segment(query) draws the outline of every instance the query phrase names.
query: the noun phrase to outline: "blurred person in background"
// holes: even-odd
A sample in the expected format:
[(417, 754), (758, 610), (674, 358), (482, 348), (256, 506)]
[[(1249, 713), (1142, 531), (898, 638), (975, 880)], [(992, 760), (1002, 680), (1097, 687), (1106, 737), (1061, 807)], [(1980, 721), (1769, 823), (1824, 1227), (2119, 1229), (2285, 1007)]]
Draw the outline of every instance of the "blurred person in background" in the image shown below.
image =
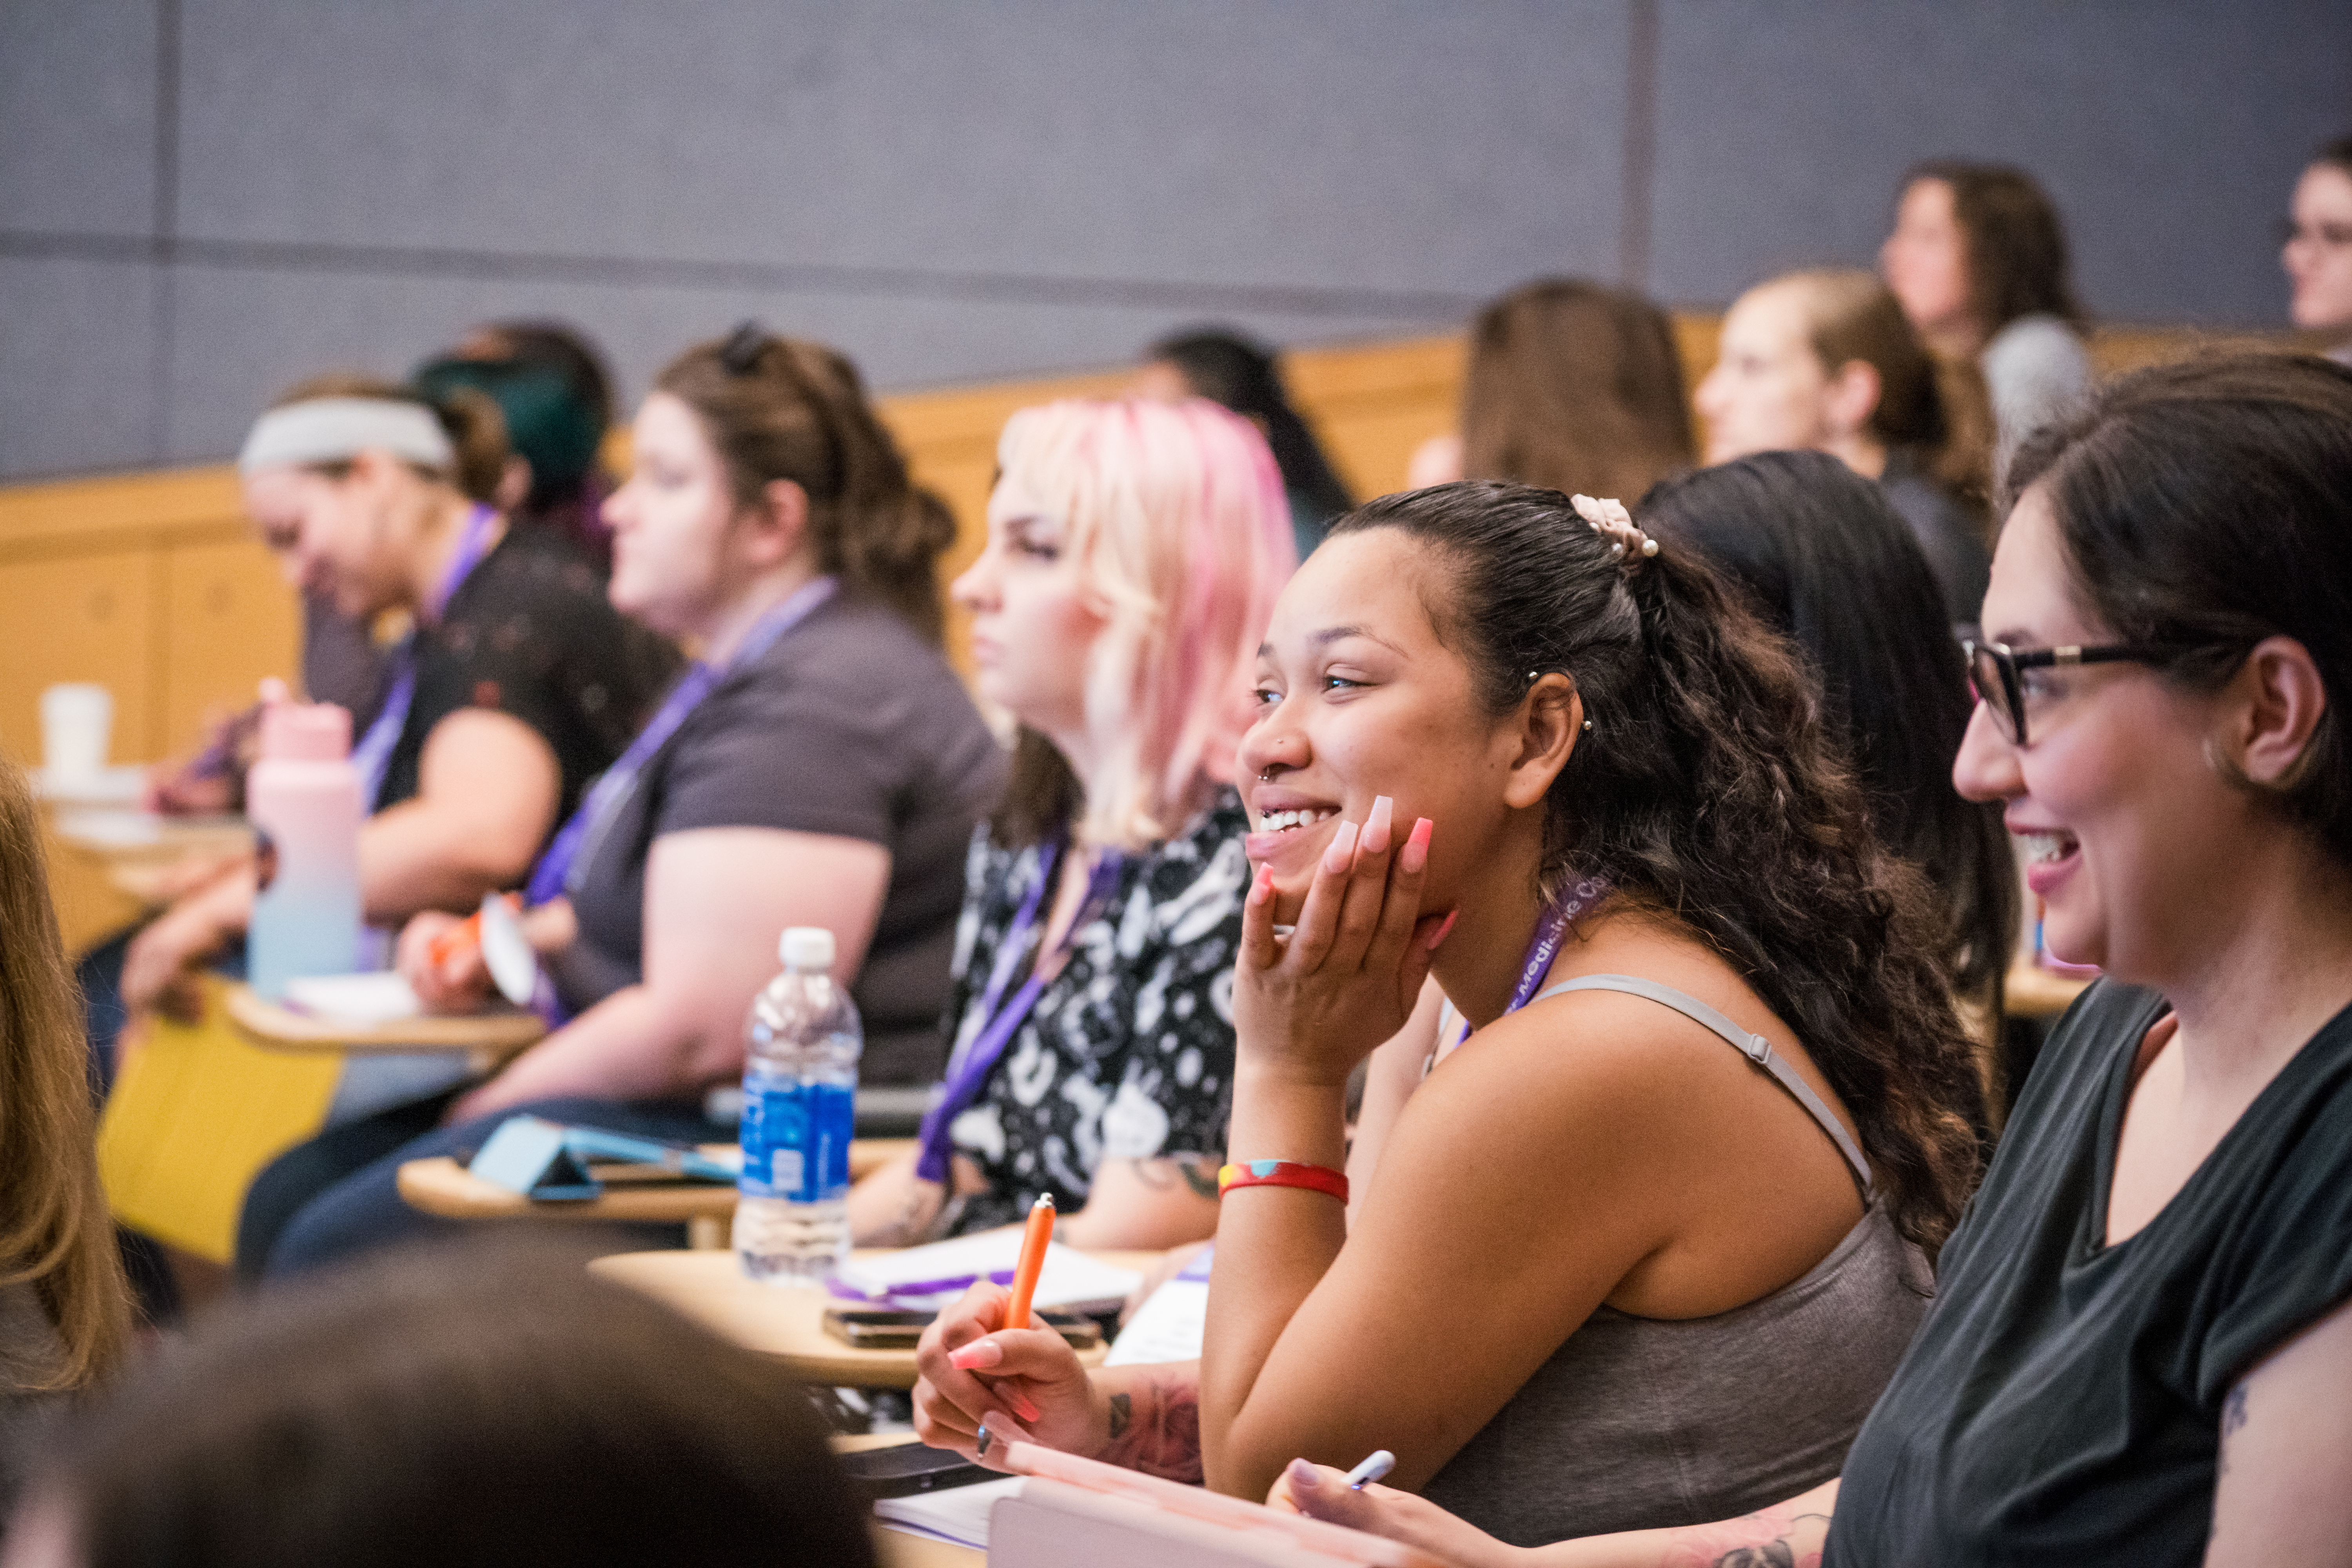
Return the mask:
[[(609, 379), (596, 347), (574, 328), (551, 321), (490, 322), (473, 330), (458, 347), (421, 365), (411, 384), (437, 398), (462, 385), (482, 393), (498, 405), (505, 425), (509, 456), (485, 498), (515, 526), (550, 528), (571, 541), (604, 570), (610, 569), (610, 541), (596, 511), (608, 488), (598, 461), (613, 407)], [(302, 599), (301, 692), (310, 700), (334, 702), (352, 711), (354, 734), (363, 733), (376, 716), (387, 687), (388, 651), (371, 622), (341, 614), (325, 590), (306, 587)], [(235, 811), (242, 806), (244, 776), (257, 743), (258, 707), (221, 721), (196, 754), (156, 766), (149, 782), (147, 803), (153, 809), (182, 815)], [(674, 672), (676, 654), (645, 633), (631, 634), (631, 656), (646, 665), (646, 679), (657, 685)]]
[(1979, 365), (1989, 391), (1996, 426), (1993, 476), (2005, 472), (2010, 457), (2031, 433), (2084, 404), (2095, 381), (2084, 338), (2087, 317), (2074, 294), (2064, 231), (2053, 201), (2030, 174), (2011, 166), (1938, 160), (1917, 165), (1905, 179), (1892, 231), (1880, 250), (1880, 271), (1926, 342), (1937, 355)]
[(1233, 976), (1249, 877), (1244, 841), (1250, 826), (1235, 790), (1235, 749), (1250, 711), (1248, 673), (1276, 595), (1296, 566), (1283, 485), (1266, 443), (1251, 422), (1198, 397), (1179, 403), (1066, 401), (1018, 412), (1004, 427), (984, 550), (950, 590), (971, 614), (978, 691), (1018, 721), (1012, 779), (995, 819), (972, 837), (948, 1016), (955, 1037), (944, 1096), (925, 1117), (917, 1154), (872, 1173), (851, 1190), (849, 1216), (859, 1245), (902, 1245), (1020, 1221), (1041, 1193), (1053, 1195), (1070, 1244), (1102, 1248), (1168, 1248), (1211, 1234), (1234, 1080)]
[[(2002, 981), (2016, 933), (2020, 900), (2016, 868), (1998, 807), (1960, 798), (1949, 773), (1971, 710), (1963, 654), (1939, 621), (1940, 591), (1925, 554), (1884, 491), (1825, 453), (1772, 452), (1735, 459), (1664, 482), (1639, 503), (1642, 524), (1668, 548), (1686, 544), (1738, 585), (1768, 623), (1797, 642), (1820, 685), (1825, 721), (1842, 736), (1871, 802), (1877, 837), (1926, 872), (1948, 916), (1948, 969), (1988, 1041), (2000, 1021)], [(1996, 1121), (2006, 1099), (1995, 1056), (1984, 1057), (1988, 1105)]]
[(1912, 330), (1892, 294), (1866, 271), (1807, 271), (1771, 279), (1745, 292), (1724, 318), (1717, 363), (1700, 384), (1695, 402), (1706, 425), (1706, 458), (1711, 464), (1765, 451), (1814, 450), (1828, 453), (1879, 484), (1909, 527), (1935, 573), (1948, 624), (1964, 628), (1974, 625), (1989, 575), (1985, 500), (1987, 479), (1982, 419), (1967, 416), (1981, 397), (1966, 365), (1938, 366)]
[(2345, 137), (2323, 146), (2297, 180), (2282, 249), (2282, 263), (2292, 283), (2291, 315), (2295, 327), (2321, 335), (2325, 353), (2340, 363), (2352, 364), (2352, 137)]
[(1166, 401), (1202, 396), (1253, 421), (1266, 439), (1283, 479), (1297, 557), (1303, 560), (1320, 542), (1329, 520), (1352, 508), (1352, 500), (1307, 424), (1289, 401), (1275, 352), (1233, 329), (1203, 326), (1153, 343), (1130, 386), (1131, 395)]
[[(555, 1030), (483, 1084), (337, 1127), (282, 1155), (254, 1182), (240, 1225), (238, 1266), (250, 1278), (314, 1267), (366, 1248), (449, 1228), (401, 1201), (396, 1174), (403, 1162), (479, 1147), (510, 1113), (690, 1143), (727, 1138), (705, 1118), (705, 1091), (741, 1078), (745, 1016), (789, 926), (820, 926), (836, 934), (835, 973), (854, 995), (865, 1025), (864, 1084), (910, 1086), (934, 1081), (967, 845), (1000, 789), (1005, 760), (943, 656), (937, 560), (955, 536), (945, 505), (914, 486), (853, 364), (833, 350), (746, 325), (729, 339), (694, 345), (661, 372), (636, 418), (634, 477), (605, 503), (615, 543), (612, 604), (666, 635), (697, 641), (703, 656), (533, 868), (523, 929), (541, 956)], [(465, 1011), (486, 1000), (490, 984), (477, 945), (436, 952), (458, 917), (436, 910), (412, 920), (400, 941), (400, 966), (430, 1005)]]
[(308, 1287), (245, 1300), (204, 1321), (44, 1444), (37, 1473), (9, 1526), (0, 1568), (403, 1568), (421, 1563), (481, 1568), (557, 1562), (585, 1568), (689, 1562), (872, 1568), (867, 1504), (839, 1470), (810, 1400), (776, 1361), (726, 1342), (641, 1294), (595, 1277), (579, 1252), (517, 1250), (509, 1237), (437, 1252), (408, 1252)]
[(5, 1507), (15, 1485), (16, 1426), (31, 1413), (98, 1382), (122, 1360), (131, 1337), (131, 1300), (97, 1168), (91, 1086), (77, 1001), (50, 899), (40, 814), (25, 771), (0, 753), (0, 1507)]
[(1689, 410), (1672, 322), (1663, 310), (1640, 295), (1575, 279), (1530, 281), (1483, 309), (1470, 329), (1459, 436), (1435, 437), (1414, 453), (1407, 488), (1422, 488), (1465, 479), (1503, 479), (1574, 493), (1638, 497), (1654, 483), (1692, 464), (1695, 453)]

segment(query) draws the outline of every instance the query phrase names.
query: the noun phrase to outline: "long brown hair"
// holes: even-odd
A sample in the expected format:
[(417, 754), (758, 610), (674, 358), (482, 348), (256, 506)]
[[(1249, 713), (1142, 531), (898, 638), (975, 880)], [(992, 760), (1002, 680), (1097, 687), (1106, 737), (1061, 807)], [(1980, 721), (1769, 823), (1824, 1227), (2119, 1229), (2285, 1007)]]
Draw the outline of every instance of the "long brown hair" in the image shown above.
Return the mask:
[(1981, 373), (1972, 362), (1941, 361), (1931, 354), (1890, 290), (1874, 274), (1858, 269), (1821, 269), (1794, 273), (1779, 281), (1790, 286), (1807, 323), (1810, 346), (1829, 374), (1857, 360), (1876, 370), (1882, 391), (1867, 426), (1870, 435), (1892, 452), (1907, 452), (1934, 481), (1988, 523), (1994, 425)]
[(1955, 1225), (1976, 1175), (1983, 1096), (1973, 1044), (1957, 1012), (1945, 967), (1945, 925), (1921, 871), (1887, 850), (1870, 829), (1872, 813), (1793, 646), (1769, 629), (1694, 552), (1672, 549), (1622, 567), (1561, 493), (1514, 485), (1465, 482), (1379, 499), (1339, 521), (1333, 533), (1391, 526), (1430, 545), (1454, 574), (1441, 631), (1465, 657), (1481, 705), (1499, 716), (1525, 698), (1530, 671), (1565, 671), (1574, 681), (1592, 726), (1549, 792), (1539, 883), (1549, 896), (1577, 877), (1597, 877), (1693, 930), (1724, 956), (1801, 1038), (1854, 1119), (1894, 1224), (1932, 1256)]
[(32, 1284), (57, 1333), (62, 1354), (40, 1390), (81, 1388), (112, 1370), (125, 1351), (131, 1329), (130, 1298), (96, 1163), (95, 1129), (84, 1022), (52, 907), (37, 811), (24, 771), (0, 754), (0, 1285)]
[(1668, 317), (1646, 299), (1579, 279), (1542, 279), (1512, 290), (1482, 310), (1472, 327), (1462, 415), (1465, 475), (1609, 496), (1634, 496), (1695, 461), (1695, 443), (1679, 358)]
[(2067, 243), (2054, 204), (2036, 181), (2017, 166), (1939, 159), (1916, 164), (1902, 180), (1902, 191), (1922, 180), (1938, 180), (1952, 191), (1955, 218), (1962, 234), (1969, 272), (1970, 311), (1988, 337), (2023, 315), (2052, 314), (2080, 331), (2088, 318), (2073, 289)]
[(943, 614), (936, 563), (955, 539), (955, 520), (940, 499), (913, 485), (900, 452), (868, 402), (859, 374), (849, 359), (822, 344), (771, 335), (748, 323), (729, 339), (697, 343), (670, 363), (655, 380), (656, 388), (680, 399), (696, 414), (724, 464), (739, 506), (755, 505), (776, 479), (797, 483), (809, 498), (808, 527), (819, 570), (840, 578), (845, 588), (882, 601), (934, 646), (943, 638)]

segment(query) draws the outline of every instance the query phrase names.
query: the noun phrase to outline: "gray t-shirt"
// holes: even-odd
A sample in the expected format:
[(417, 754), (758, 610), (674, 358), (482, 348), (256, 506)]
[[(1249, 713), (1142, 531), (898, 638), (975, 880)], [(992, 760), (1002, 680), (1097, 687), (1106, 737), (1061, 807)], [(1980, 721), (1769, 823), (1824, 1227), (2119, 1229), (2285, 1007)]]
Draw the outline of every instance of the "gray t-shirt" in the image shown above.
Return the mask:
[(2005, 474), (2011, 458), (2026, 437), (2043, 426), (2075, 411), (2088, 401), (2094, 387), (2094, 373), (2084, 343), (2073, 329), (2056, 316), (2039, 314), (2017, 318), (1993, 335), (1979, 357), (1996, 424), (1995, 479)]
[(665, 833), (746, 826), (863, 839), (890, 851), (890, 877), (877, 926), (853, 991), (867, 1041), (861, 1077), (866, 1083), (918, 1084), (936, 1079), (945, 1056), (940, 1026), (962, 895), (965, 852), (976, 823), (997, 801), (1007, 759), (942, 656), (884, 606), (845, 595), (827, 602), (759, 657), (728, 674), (646, 763), (632, 792), (593, 836), (573, 881), (579, 940), (550, 966), (562, 1000), (574, 1012), (641, 978), (645, 868), (653, 839)]

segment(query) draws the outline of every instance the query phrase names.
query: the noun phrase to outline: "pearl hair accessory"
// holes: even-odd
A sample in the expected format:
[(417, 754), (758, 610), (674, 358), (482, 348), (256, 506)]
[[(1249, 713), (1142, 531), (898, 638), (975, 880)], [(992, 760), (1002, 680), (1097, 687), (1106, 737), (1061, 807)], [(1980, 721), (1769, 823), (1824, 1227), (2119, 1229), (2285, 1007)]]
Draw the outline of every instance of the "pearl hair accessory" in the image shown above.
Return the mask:
[(1625, 563), (1629, 554), (1649, 557), (1658, 554), (1659, 545), (1633, 522), (1629, 512), (1619, 500), (1580, 494), (1570, 498), (1579, 515), (1610, 544), (1612, 559)]

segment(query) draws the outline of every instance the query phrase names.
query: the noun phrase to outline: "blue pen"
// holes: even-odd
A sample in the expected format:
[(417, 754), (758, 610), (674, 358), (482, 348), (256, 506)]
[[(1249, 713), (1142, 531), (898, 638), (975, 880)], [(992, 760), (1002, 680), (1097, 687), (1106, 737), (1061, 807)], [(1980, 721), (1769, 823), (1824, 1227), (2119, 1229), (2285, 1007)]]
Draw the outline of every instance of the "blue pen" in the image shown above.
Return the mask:
[(1346, 1476), (1346, 1483), (1350, 1489), (1360, 1490), (1368, 1484), (1381, 1480), (1391, 1471), (1396, 1462), (1395, 1456), (1389, 1450), (1380, 1448), (1366, 1458)]

